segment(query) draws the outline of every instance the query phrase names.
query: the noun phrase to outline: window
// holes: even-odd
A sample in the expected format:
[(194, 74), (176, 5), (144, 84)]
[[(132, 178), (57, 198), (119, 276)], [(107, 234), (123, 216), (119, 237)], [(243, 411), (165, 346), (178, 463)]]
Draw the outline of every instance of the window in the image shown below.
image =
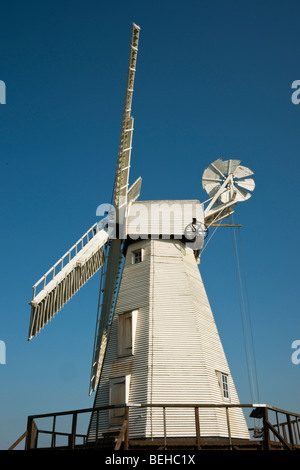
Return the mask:
[(118, 320), (118, 355), (123, 356), (134, 355), (134, 349), (135, 335), (137, 315), (137, 310), (120, 314), (119, 313)]
[[(121, 377), (115, 378), (110, 379), (109, 400), (109, 405), (116, 405), (127, 404), (129, 395), (130, 375)], [(109, 418), (110, 422), (110, 426), (122, 426), (125, 416), (125, 407), (119, 407), (110, 410)]]
[(224, 373), (220, 372), (217, 372), (217, 374), (218, 380), (222, 395), (223, 400), (226, 401), (230, 401), (229, 386), (228, 375)]
[(225, 399), (229, 399), (229, 395), (228, 380), (228, 376), (224, 374), (221, 375), (222, 379), (222, 386), (223, 398)]
[(132, 252), (132, 264), (137, 264), (141, 262), (142, 262), (143, 258), (143, 250), (141, 249), (139, 249)]

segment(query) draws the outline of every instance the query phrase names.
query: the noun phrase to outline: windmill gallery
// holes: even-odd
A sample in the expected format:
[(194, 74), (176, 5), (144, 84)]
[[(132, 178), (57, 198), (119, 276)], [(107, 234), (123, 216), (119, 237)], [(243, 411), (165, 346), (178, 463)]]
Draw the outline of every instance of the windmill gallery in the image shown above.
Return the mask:
[[(96, 272), (100, 271), (100, 288), (89, 390), (95, 394), (93, 408), (86, 410), (30, 416), (26, 433), (26, 449), (37, 448), (43, 430), (37, 426), (39, 417), (52, 418), (51, 447), (59, 447), (58, 439), (61, 434), (57, 428), (56, 416), (72, 415), (72, 428), (67, 434), (69, 448), (146, 449), (187, 448), (246, 449), (297, 448), (296, 434), (300, 416), (259, 404), (240, 405), (238, 396), (205, 289), (199, 269), (201, 255), (210, 228), (223, 225), (223, 221), (232, 215), (237, 204), (249, 200), (255, 188), (252, 171), (235, 159), (217, 159), (203, 171), (202, 185), (209, 198), (205, 203), (195, 200), (139, 201), (142, 182), (141, 177), (129, 186), (133, 128), (134, 121), (131, 113), (140, 28), (133, 23), (117, 165), (113, 190), (113, 204), (107, 208), (100, 207), (98, 215), (109, 214), (99, 223), (95, 223), (33, 287), (28, 339), (32, 340), (70, 299)], [(253, 430), (249, 430), (242, 407), (253, 410), (249, 416), (262, 421), (260, 439), (253, 439)], [(78, 414), (89, 413), (86, 435), (80, 437), (76, 430)], [(280, 422), (271, 423), (270, 415), (272, 411), (283, 415), (289, 429), (289, 438), (283, 433)]]

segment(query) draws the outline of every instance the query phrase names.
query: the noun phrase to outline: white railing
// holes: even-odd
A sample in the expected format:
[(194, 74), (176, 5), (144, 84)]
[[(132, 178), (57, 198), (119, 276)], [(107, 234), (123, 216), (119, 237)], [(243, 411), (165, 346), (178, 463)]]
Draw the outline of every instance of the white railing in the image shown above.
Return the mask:
[[(33, 291), (33, 300), (37, 293), (37, 287), (43, 282), (43, 289), (46, 287), (47, 283), (54, 279), (55, 275), (62, 271), (62, 270), (83, 248), (90, 240), (94, 237), (98, 230), (98, 223), (95, 223), (67, 252), (37, 281), (32, 287)], [(47, 277), (49, 279), (47, 282)]]

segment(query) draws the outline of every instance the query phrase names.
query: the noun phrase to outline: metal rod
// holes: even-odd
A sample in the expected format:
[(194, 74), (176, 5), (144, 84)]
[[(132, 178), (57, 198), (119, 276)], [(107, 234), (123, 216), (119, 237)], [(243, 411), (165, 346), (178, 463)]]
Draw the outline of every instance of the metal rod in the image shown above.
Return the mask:
[(242, 227), (242, 225), (240, 224), (212, 224), (209, 226), (214, 227)]

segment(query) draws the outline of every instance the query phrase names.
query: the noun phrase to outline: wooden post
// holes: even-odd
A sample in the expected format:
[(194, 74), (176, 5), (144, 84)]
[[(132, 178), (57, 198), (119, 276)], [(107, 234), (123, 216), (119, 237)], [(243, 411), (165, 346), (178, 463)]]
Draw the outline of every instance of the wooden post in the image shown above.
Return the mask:
[(264, 434), (264, 450), (269, 450), (270, 444), (269, 430), (268, 421), (268, 410), (266, 407), (264, 410), (263, 422)]
[(99, 430), (98, 432), (99, 424), (99, 410), (97, 410), (96, 413), (96, 445), (98, 440), (98, 436)]
[(232, 449), (232, 445), (231, 432), (230, 427), (229, 414), (229, 410), (227, 406), (226, 405), (226, 410), (227, 424), (228, 430), (229, 444), (229, 448)]
[(199, 413), (199, 408), (197, 407), (195, 407), (195, 417), (196, 433), (196, 437), (197, 449), (199, 450), (201, 449), (200, 438), (200, 430)]
[(286, 414), (287, 422), (288, 425), (289, 439), (291, 446), (294, 447), (294, 442), (293, 431), (292, 429), (290, 415), (288, 414)]
[(164, 450), (165, 450), (167, 445), (166, 438), (166, 409), (164, 405), (163, 408), (163, 419), (164, 435)]
[(295, 421), (292, 422), (293, 427), (293, 431), (295, 439), (295, 444), (298, 445), (299, 443), (298, 434), (297, 436), (296, 422), (296, 418)]
[(72, 425), (72, 430), (70, 446), (72, 450), (73, 448), (74, 450), (75, 446), (76, 433), (77, 419), (77, 414), (75, 411), (73, 414)]
[(27, 434), (26, 438), (25, 449), (28, 450), (30, 449), (30, 443), (32, 431), (32, 418), (28, 417), (27, 424)]
[[(278, 433), (280, 434), (280, 424), (277, 410), (276, 412), (276, 416), (277, 428)], [(279, 441), (277, 437), (275, 435), (275, 439), (277, 439)]]
[(124, 450), (128, 450), (129, 444), (129, 408), (130, 407), (126, 406), (125, 411), (125, 419), (127, 422), (127, 424), (124, 437)]
[(51, 444), (51, 448), (55, 447), (56, 443), (55, 424), (56, 426), (56, 415), (54, 415), (53, 418), (52, 435)]
[(27, 434), (25, 448), (27, 450), (32, 449), (37, 447), (37, 427), (35, 422), (33, 418), (29, 417), (28, 416), (27, 430)]
[(296, 425), (298, 433), (298, 437), (300, 441), (300, 434), (299, 421), (297, 415), (296, 418)]
[(285, 423), (282, 423), (281, 428), (282, 426), (282, 433), (285, 441), (287, 442), (287, 437)]

